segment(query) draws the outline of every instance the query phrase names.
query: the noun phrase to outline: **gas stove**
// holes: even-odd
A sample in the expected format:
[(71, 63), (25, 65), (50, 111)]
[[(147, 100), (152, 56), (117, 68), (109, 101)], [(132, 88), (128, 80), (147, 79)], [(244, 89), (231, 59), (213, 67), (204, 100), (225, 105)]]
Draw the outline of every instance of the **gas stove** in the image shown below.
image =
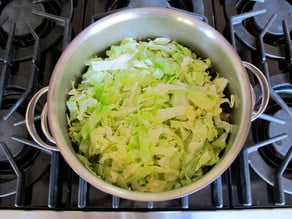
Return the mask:
[[(82, 217), (82, 213), (88, 213), (88, 217), (97, 217), (94, 213), (103, 212), (110, 218), (116, 218), (115, 213), (124, 212), (121, 216), (138, 216), (138, 212), (152, 213), (153, 218), (161, 218), (166, 213), (175, 217), (179, 215), (192, 216), (192, 213), (199, 215), (207, 213), (211, 217), (216, 209), (216, 218), (229, 216), (222, 212), (240, 212), (247, 209), (249, 213), (257, 209), (265, 209), (283, 212), (292, 211), (292, 138), (291, 134), (292, 124), (292, 18), (292, 6), (290, 0), (263, 0), (259, 1), (239, 0), (224, 0), (220, 1), (208, 0), (190, 0), (184, 1), (176, 0), (152, 1), (134, 0), (130, 1), (110, 0), (81, 1), (73, 0), (5, 0), (0, 2), (0, 144), (0, 212), (10, 217), (14, 215), (31, 217), (43, 213), (50, 215), (54, 212), (61, 212), (68, 216), (73, 212)], [(101, 192), (90, 185), (72, 171), (59, 153), (42, 147), (32, 139), (26, 128), (25, 115), (28, 102), (39, 89), (48, 85), (52, 71), (61, 53), (75, 36), (93, 22), (103, 17), (126, 8), (145, 7), (165, 7), (183, 11), (190, 14), (214, 27), (228, 39), (243, 60), (249, 61), (262, 70), (270, 84), (271, 91), (270, 102), (264, 114), (252, 123), (248, 138), (239, 156), (226, 172), (208, 186), (188, 196), (178, 199), (159, 202), (139, 202), (126, 200)], [(37, 132), (44, 140), (49, 142), (41, 132), (40, 116), (46, 101), (44, 97), (37, 105), (34, 119)], [(256, 98), (256, 106), (261, 102), (261, 92), (256, 80), (250, 75)], [(22, 210), (30, 210), (29, 213), (24, 214)]]

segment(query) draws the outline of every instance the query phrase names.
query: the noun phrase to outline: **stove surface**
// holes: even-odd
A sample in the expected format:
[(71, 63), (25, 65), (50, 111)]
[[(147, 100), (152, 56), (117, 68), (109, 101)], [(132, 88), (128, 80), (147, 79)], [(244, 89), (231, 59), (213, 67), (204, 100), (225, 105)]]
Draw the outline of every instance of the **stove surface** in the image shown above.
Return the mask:
[[(0, 159), (0, 217), (42, 218), (75, 216), (73, 218), (97, 218), (101, 217), (118, 218), (139, 216), (147, 218), (171, 218), (208, 216), (210, 218), (247, 217), (268, 218), (292, 215), (292, 151), (291, 147), (292, 97), (292, 48), (291, 44), (292, 24), (291, 16), (292, 10), (291, 1), (282, 0), (278, 1), (272, 0), (257, 1), (241, 0), (205, 0), (134, 1), (105, 0), (85, 1), (70, 0), (54, 1), (50, 0), (34, 1), (9, 0), (0, 2)], [(263, 116), (252, 123), (250, 133), (242, 152), (226, 172), (211, 184), (200, 191), (179, 199), (161, 202), (137, 202), (118, 198), (104, 193), (92, 187), (72, 171), (59, 153), (41, 148), (30, 136), (25, 127), (25, 114), (28, 102), (37, 90), (49, 84), (51, 73), (61, 53), (75, 36), (94, 21), (127, 7), (141, 7), (146, 5), (153, 7), (170, 7), (190, 13), (214, 27), (228, 39), (243, 60), (251, 62), (263, 71), (271, 86), (271, 96), (269, 105)], [(37, 105), (34, 120), (38, 132), (41, 128), (40, 118), (46, 99), (42, 98)], [(250, 77), (256, 96), (256, 105), (261, 101), (261, 92), (255, 78)], [(41, 132), (40, 135), (44, 141), (48, 141)], [(25, 10), (18, 15), (16, 10)]]
[(45, 219), (54, 218), (54, 219), (71, 218), (81, 219), (86, 217), (88, 219), (101, 219), (105, 218), (112, 219), (133, 218), (146, 219), (174, 219), (197, 218), (220, 219), (231, 219), (235, 218), (242, 219), (248, 218), (253, 219), (270, 219), (278, 217), (281, 218), (291, 218), (292, 214), (292, 209), (264, 209), (258, 210), (252, 209), (254, 210), (230, 210), (208, 211), (195, 211), (175, 212), (171, 211), (157, 212), (109, 212), (105, 211), (97, 212), (91, 212), (69, 211), (64, 212), (56, 211), (35, 211), (31, 212), (17, 211), (1, 211), (0, 216), (9, 218), (14, 219), (22, 218), (23, 219), (36, 219), (41, 218)]

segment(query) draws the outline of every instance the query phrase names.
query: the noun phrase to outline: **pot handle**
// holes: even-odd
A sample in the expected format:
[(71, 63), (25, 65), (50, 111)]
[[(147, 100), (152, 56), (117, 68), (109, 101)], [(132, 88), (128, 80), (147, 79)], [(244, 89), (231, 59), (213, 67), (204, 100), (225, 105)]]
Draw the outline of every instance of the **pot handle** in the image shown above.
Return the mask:
[(51, 134), (50, 134), (47, 122), (47, 102), (45, 105), (42, 111), (41, 116), (41, 129), (45, 136), (53, 145), (51, 144), (46, 143), (39, 135), (36, 130), (34, 121), (34, 117), (36, 105), (39, 100), (44, 94), (48, 92), (48, 86), (43, 88), (36, 92), (30, 101), (29, 101), (25, 116), (26, 126), (29, 133), (35, 142), (39, 144), (42, 147), (49, 150), (54, 151), (58, 151), (60, 150), (56, 147), (56, 143)]
[[(252, 64), (248, 62), (243, 61), (242, 63), (244, 67), (251, 71), (256, 77), (258, 79), (260, 87), (262, 92), (262, 96), (261, 103), (258, 110), (252, 114), (251, 121), (253, 121), (262, 115), (266, 108), (269, 102), (270, 94), (270, 87), (268, 82), (262, 71)], [(252, 96), (253, 102), (253, 109), (255, 105), (255, 93), (251, 85)]]

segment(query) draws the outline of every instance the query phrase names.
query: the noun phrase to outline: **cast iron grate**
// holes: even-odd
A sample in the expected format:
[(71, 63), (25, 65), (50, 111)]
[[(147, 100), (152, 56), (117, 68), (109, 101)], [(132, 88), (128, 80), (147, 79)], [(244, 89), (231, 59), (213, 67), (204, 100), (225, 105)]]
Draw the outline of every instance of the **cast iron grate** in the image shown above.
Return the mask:
[[(0, 123), (1, 127), (0, 138), (0, 161), (1, 165), (0, 172), (0, 197), (14, 197), (14, 206), (18, 208), (24, 208), (30, 205), (31, 201), (39, 197), (32, 197), (32, 193), (38, 191), (31, 191), (31, 187), (45, 175), (50, 166), (49, 177), (47, 207), (54, 208), (59, 204), (60, 200), (60, 166), (60, 154), (44, 149), (34, 142), (29, 136), (26, 130), (24, 117), (26, 106), (28, 101), (31, 96), (41, 85), (39, 84), (41, 72), (41, 59), (44, 58), (44, 49), (48, 49), (54, 43), (62, 37), (61, 46), (63, 50), (71, 40), (72, 30), (71, 18), (73, 11), (73, 1), (53, 1), (49, 0), (35, 1), (21, 1), (6, 1), (0, 4), (0, 36), (1, 40), (0, 51), (0, 65), (1, 69), (0, 84)], [(52, 32), (50, 32), (51, 27), (44, 27), (49, 29), (44, 36), (39, 26), (44, 20), (54, 24)], [(18, 19), (14, 13), (15, 9), (24, 8)], [(44, 104), (37, 105), (37, 113), (40, 113)], [(40, 115), (35, 115), (35, 122), (39, 125)], [(18, 80), (25, 79), (24, 83), (16, 84), (18, 76)], [(55, 7), (56, 10), (42, 10), (48, 7)], [(18, 70), (25, 65), (25, 71)], [(5, 203), (9, 198), (0, 201)], [(44, 194), (39, 194), (40, 197), (47, 196)], [(37, 17), (40, 21), (34, 21)]]
[(70, 35), (71, 25), (68, 21), (72, 18), (73, 12), (73, 0), (60, 1), (44, 0), (33, 1), (29, 0), (11, 0), (7, 1), (3, 1), (0, 5), (0, 60), (4, 59), (6, 46), (9, 44), (11, 30), (11, 26), (14, 26), (13, 43), (13, 48), (14, 50), (12, 58), (16, 61), (29, 59), (32, 55), (35, 41), (35, 37), (32, 33), (31, 28), (36, 33), (41, 42), (40, 44), (40, 48), (42, 52), (47, 50), (57, 43), (61, 39), (62, 35)]
[[(286, 6), (285, 10), (291, 11), (291, 4), (287, 1), (283, 1), (276, 7), (271, 7), (276, 1), (250, 2), (252, 1), (238, 1), (236, 5), (231, 6), (231, 1), (226, 0), (224, 4), (226, 12), (230, 17), (230, 38), (233, 45), (236, 49), (236, 36), (251, 48), (257, 51), (259, 58), (257, 64), (266, 76), (270, 84), (271, 92), (271, 100), (265, 114), (262, 115), (259, 120), (255, 121), (252, 127), (255, 144), (245, 147), (240, 155), (240, 166), (241, 170), (240, 175), (241, 197), (241, 201), (244, 206), (253, 206), (251, 180), (249, 164), (260, 177), (269, 184), (273, 186), (274, 195), (273, 200), (274, 204), (279, 205), (285, 205), (285, 197), (284, 193), (292, 194), (291, 155), (292, 150), (290, 129), (292, 120), (291, 99), (292, 90), (291, 79), (288, 78), (291, 73), (291, 42), (290, 34), (291, 32), (291, 19), (285, 15), (285, 11), (282, 16), (278, 17), (277, 14), (283, 12), (272, 11)], [(284, 66), (277, 75), (272, 77), (270, 73), (269, 58), (284, 59)], [(251, 35), (247, 22), (254, 22), (257, 29)], [(269, 43), (270, 39), (276, 40), (277, 37), (281, 37), (281, 43)], [(285, 79), (282, 84), (279, 80), (274, 84), (274, 77)], [(260, 94), (257, 95), (260, 101)], [(267, 6), (268, 2), (272, 5)]]
[(291, 50), (287, 51), (287, 38), (289, 39), (291, 35), (292, 25), (291, 13), (292, 11), (291, 1), (284, 0), (246, 1), (240, 1), (226, 0), (224, 2), (224, 7), (226, 15), (230, 20), (230, 31), (233, 32), (231, 40), (234, 45), (235, 41), (235, 36), (246, 45), (253, 50), (258, 50), (258, 39), (262, 39), (263, 43), (262, 45), (265, 49), (265, 57), (268, 57), (280, 59), (285, 59), (287, 56), (287, 52), (291, 53)]

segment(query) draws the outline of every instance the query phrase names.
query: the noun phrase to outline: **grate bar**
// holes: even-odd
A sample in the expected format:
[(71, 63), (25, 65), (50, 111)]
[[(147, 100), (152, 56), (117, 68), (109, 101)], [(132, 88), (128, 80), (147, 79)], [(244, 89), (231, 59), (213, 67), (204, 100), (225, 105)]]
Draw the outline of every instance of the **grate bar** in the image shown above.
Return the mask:
[[(264, 72), (269, 83), (270, 85), (270, 74), (267, 61), (266, 60), (265, 50), (264, 45), (264, 37), (267, 32), (269, 28), (272, 24), (276, 18), (278, 16), (275, 14), (273, 14), (266, 24), (263, 30), (260, 34), (258, 40), (258, 49), (260, 50), (261, 60), (261, 64), (262, 64), (264, 68)], [(275, 90), (271, 88), (270, 91), (271, 98), (284, 110), (288, 113), (288, 114), (292, 119), (292, 112), (290, 109), (290, 108)], [(286, 36), (290, 34), (288, 34), (286, 33), (288, 28), (286, 23), (284, 21), (283, 23), (283, 27), (286, 37), (286, 41), (290, 39), (290, 36)], [(291, 47), (291, 43), (289, 42), (287, 42), (288, 47), (292, 48)], [(290, 53), (291, 55), (291, 50)]]
[(184, 209), (188, 209), (189, 207), (189, 196), (185, 196), (181, 198), (181, 207)]
[(87, 204), (88, 184), (83, 178), (79, 177), (79, 181), (78, 194), (78, 208), (85, 208)]
[(52, 154), (52, 150), (49, 150), (37, 144), (36, 142), (32, 141), (29, 140), (18, 136), (13, 136), (13, 138), (12, 139), (18, 142), (22, 143), (31, 147), (33, 147), (42, 151), (47, 154), (51, 155)]
[[(72, 35), (72, 29), (71, 18), (67, 18), (43, 12), (42, 11), (32, 10), (32, 13), (43, 17), (54, 21), (59, 24), (64, 28), (63, 35), (63, 51), (71, 41)], [(70, 0), (71, 4), (70, 5), (70, 14), (73, 14), (73, 0)]]
[(120, 204), (120, 198), (116, 196), (112, 196), (112, 208), (116, 209), (119, 208)]
[(248, 12), (237, 15), (231, 16), (229, 21), (230, 35), (231, 39), (231, 44), (232, 44), (234, 48), (236, 48), (235, 37), (234, 25), (241, 24), (243, 20), (259, 15), (263, 14), (268, 10), (264, 9), (263, 9), (261, 10), (250, 12)]
[(248, 148), (244, 148), (246, 149), (243, 149), (239, 156), (240, 168), (240, 181), (241, 187), (240, 185), (241, 190), (242, 200), (241, 200), (243, 205), (246, 206), (251, 206), (252, 204), (251, 184), (250, 177), (250, 172), (248, 160)]
[(290, 32), (288, 28), (288, 25), (286, 20), (283, 20), (282, 24), (283, 26), (283, 30), (285, 37), (286, 42), (285, 45), (286, 61), (287, 62), (286, 69), (283, 70), (285, 71), (289, 68), (291, 68), (292, 64), (292, 46)]
[(213, 202), (214, 206), (218, 208), (222, 208), (223, 206), (223, 193), (222, 182), (222, 178), (221, 176), (219, 177), (211, 184), (212, 190), (212, 194)]
[(148, 210), (149, 209), (153, 209), (154, 207), (154, 202), (148, 202), (147, 205)]
[(59, 184), (60, 166), (60, 154), (57, 152), (52, 152), (51, 161), (50, 175), (49, 186), (48, 206), (50, 208), (55, 208), (57, 207), (60, 194), (59, 189)]
[(25, 21), (30, 30), (31, 33), (35, 40), (34, 45), (32, 61), (32, 67), (30, 77), (28, 82), (28, 86), (25, 91), (4, 116), (4, 119), (7, 120), (18, 108), (30, 94), (34, 91), (33, 87), (36, 83), (37, 85), (37, 78), (39, 71), (39, 67), (38, 67), (40, 56), (40, 40), (38, 36), (25, 16), (23, 16), (23, 18)]
[(258, 39), (258, 45), (261, 56), (261, 60), (262, 64), (266, 62), (266, 58), (264, 46), (264, 37), (268, 31), (268, 30), (271, 26), (277, 17), (277, 14), (273, 14), (270, 18), (266, 24), (264, 28), (257, 39)]
[(245, 206), (251, 206), (252, 204), (252, 198), (251, 185), (250, 176), (249, 161), (248, 154), (258, 150), (260, 148), (273, 143), (279, 141), (288, 137), (288, 135), (286, 134), (282, 134), (277, 136), (276, 136), (266, 140), (258, 143), (251, 146), (245, 147), (241, 152), (239, 156), (240, 162), (240, 180), (242, 200), (242, 204)]
[(263, 114), (260, 115), (259, 118), (267, 121), (270, 122), (276, 123), (281, 125), (285, 125), (286, 123), (286, 121), (282, 119), (272, 116), (268, 114), (263, 113)]
[(24, 187), (25, 183), (23, 174), (14, 160), (14, 159), (10, 151), (7, 146), (4, 142), (0, 142), (0, 144), (4, 153), (8, 160), (15, 173), (17, 177), (16, 189), (15, 202), (15, 207), (20, 207), (24, 205), (24, 197), (23, 191), (25, 191)]
[(275, 171), (274, 176), (274, 192), (275, 204), (278, 205), (285, 205), (285, 196), (283, 186), (283, 174), (289, 163), (292, 158), (292, 146), (290, 146), (290, 148), (285, 157), (278, 170)]
[(11, 67), (13, 60), (13, 50), (12, 45), (14, 36), (15, 28), (15, 23), (12, 23), (10, 27), (10, 33), (9, 33), (7, 42), (4, 55), (4, 66), (2, 67), (2, 71), (0, 77), (0, 108), (2, 108), (4, 93), (6, 87), (8, 83), (8, 76), (10, 75), (11, 71)]

